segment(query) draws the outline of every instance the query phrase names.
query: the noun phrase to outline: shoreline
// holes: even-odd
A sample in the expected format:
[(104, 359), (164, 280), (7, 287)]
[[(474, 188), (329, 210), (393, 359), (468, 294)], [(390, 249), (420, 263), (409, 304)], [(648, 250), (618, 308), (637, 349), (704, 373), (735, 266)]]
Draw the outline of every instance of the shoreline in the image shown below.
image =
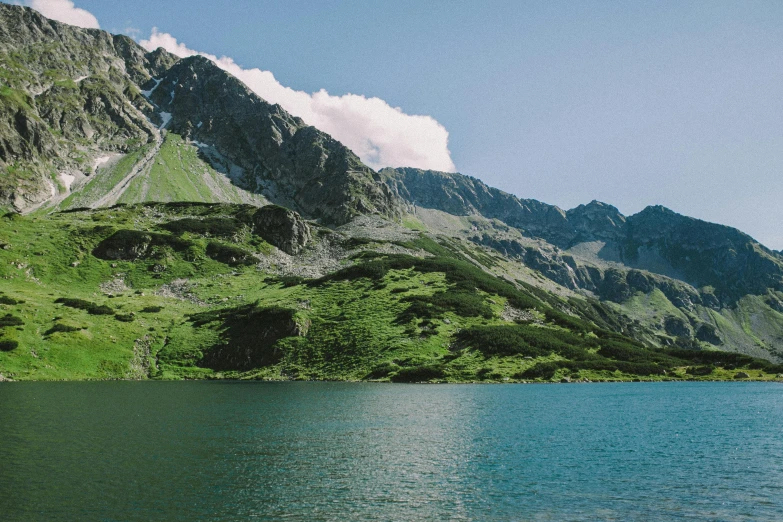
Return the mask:
[(155, 383), (210, 382), (261, 383), (347, 383), (356, 384), (429, 385), (528, 385), (533, 384), (552, 385), (603, 384), (682, 383), (717, 383), (721, 382), (744, 383), (772, 383), (783, 384), (783, 378), (763, 379), (744, 378), (740, 379), (659, 379), (641, 380), (643, 379), (613, 380), (533, 381), (519, 381), (515, 380), (503, 381), (437, 381), (395, 382), (388, 380), (353, 380), (325, 379), (321, 380), (293, 379), (245, 379), (231, 378), (179, 379), (38, 379), (21, 379), (17, 380), (6, 378), (0, 381), (0, 386), (4, 383), (95, 383), (100, 382)]

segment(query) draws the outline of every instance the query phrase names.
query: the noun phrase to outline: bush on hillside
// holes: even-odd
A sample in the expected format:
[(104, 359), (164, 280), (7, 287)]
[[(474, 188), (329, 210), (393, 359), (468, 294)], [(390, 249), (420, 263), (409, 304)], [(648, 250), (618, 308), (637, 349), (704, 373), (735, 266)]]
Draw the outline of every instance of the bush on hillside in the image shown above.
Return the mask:
[(21, 300), (18, 300), (4, 295), (0, 295), (0, 304), (11, 305), (15, 305), (22, 304), (26, 301)]
[(169, 222), (160, 227), (176, 235), (181, 235), (187, 232), (195, 234), (212, 236), (217, 237), (229, 238), (241, 231), (245, 225), (235, 218), (217, 217), (208, 217), (203, 219), (187, 218)]
[(98, 305), (92, 302), (75, 298), (57, 298), (54, 303), (62, 304), (67, 307), (84, 310), (93, 315), (114, 315), (114, 310), (105, 305)]
[(55, 333), (67, 333), (74, 332), (82, 330), (82, 328), (65, 325), (60, 323), (56, 323), (48, 330), (43, 335), (51, 335)]
[(522, 355), (534, 357), (544, 356), (554, 353), (570, 359), (588, 359), (594, 357), (587, 349), (596, 346), (594, 339), (584, 338), (568, 331), (545, 328), (524, 324), (518, 325), (479, 326), (462, 330), (457, 337), (457, 341), (462, 345), (471, 347), (487, 356), (500, 355)]
[(19, 344), (18, 341), (12, 340), (0, 340), (0, 351), (11, 351), (17, 348)]
[(445, 374), (443, 367), (439, 364), (432, 364), (430, 365), (425, 365), (400, 369), (396, 374), (392, 376), (390, 380), (393, 382), (425, 382), (430, 380), (443, 378)]
[(216, 261), (233, 266), (252, 265), (256, 263), (257, 259), (249, 252), (241, 248), (217, 242), (210, 242), (207, 247), (206, 252), (207, 256)]
[(19, 326), (23, 326), (24, 322), (21, 318), (14, 316), (10, 314), (6, 314), (6, 315), (0, 318), (0, 328), (5, 327)]
[(99, 243), (93, 251), (93, 255), (101, 259), (110, 260), (120, 260), (133, 261), (139, 259), (143, 259), (159, 257), (166, 248), (179, 252), (185, 252), (193, 243), (171, 235), (133, 230), (119, 230)]
[(687, 374), (697, 376), (703, 376), (711, 374), (715, 369), (715, 367), (711, 365), (707, 365), (705, 366), (692, 366), (687, 368), (686, 371)]

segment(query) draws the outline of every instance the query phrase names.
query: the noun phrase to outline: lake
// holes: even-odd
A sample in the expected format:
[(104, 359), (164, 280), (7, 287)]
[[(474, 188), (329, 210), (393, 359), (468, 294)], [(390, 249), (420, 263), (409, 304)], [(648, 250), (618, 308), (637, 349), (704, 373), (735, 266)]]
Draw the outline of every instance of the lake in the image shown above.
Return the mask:
[(243, 520), (247, 519), (370, 520), (759, 520), (783, 519), (783, 386), (773, 383), (640, 383), (541, 385), (418, 385), (355, 383), (275, 383), (218, 381), (214, 382), (123, 382), (5, 383), (0, 386), (0, 520)]

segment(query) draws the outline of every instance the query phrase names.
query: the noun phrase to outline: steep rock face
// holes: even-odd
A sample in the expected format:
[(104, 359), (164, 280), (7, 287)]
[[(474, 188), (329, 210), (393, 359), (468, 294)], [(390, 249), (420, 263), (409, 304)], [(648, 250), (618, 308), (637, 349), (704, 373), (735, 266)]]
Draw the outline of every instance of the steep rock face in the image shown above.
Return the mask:
[(295, 208), (308, 217), (338, 225), (359, 215), (375, 213), (392, 218), (400, 216), (397, 201), (375, 172), (339, 142), (255, 95), (246, 86), (205, 58), (196, 56), (181, 60), (162, 49), (147, 52), (127, 36), (114, 36), (104, 31), (81, 29), (47, 19), (32, 9), (0, 3), (0, 113), (0, 165), (5, 175), (0, 178), (0, 206), (12, 206), (22, 211), (53, 197), (59, 191), (58, 174), (74, 170), (90, 175), (94, 159), (108, 152), (129, 153), (148, 143), (160, 142), (158, 126), (210, 146), (203, 160), (218, 160), (238, 186), (267, 195), (271, 201)]
[(577, 233), (568, 221), (565, 212), (555, 206), (530, 199), (521, 199), (500, 190), (488, 186), (479, 180), (468, 176), (456, 174), (410, 168), (387, 169), (380, 172), (386, 183), (398, 197), (412, 205), (435, 209), (457, 215), (468, 215), (477, 213), (489, 218), (498, 219), (513, 227), (518, 228), (530, 237), (541, 237), (554, 244), (561, 246), (569, 244)]
[(147, 85), (153, 91), (150, 98), (161, 110), (171, 114), (172, 118), (167, 128), (186, 137), (213, 147), (225, 158), (238, 167), (237, 181), (252, 190), (262, 193), (274, 201), (294, 207), (309, 217), (329, 223), (341, 224), (360, 214), (376, 213), (390, 217), (399, 216), (399, 210), (390, 190), (369, 167), (364, 166), (357, 156), (333, 138), (287, 113), (279, 106), (266, 103), (238, 80), (204, 57), (196, 56), (178, 61), (163, 77)]
[(259, 209), (253, 216), (254, 232), (268, 242), (291, 255), (299, 253), (311, 239), (311, 233), (309, 225), (295, 212), (275, 205), (269, 205)]
[(613, 206), (595, 200), (586, 205), (581, 205), (566, 212), (566, 216), (575, 233), (574, 237), (570, 240), (572, 244), (587, 241), (599, 240), (608, 241), (616, 241), (622, 237), (625, 229), (626, 218)]
[(134, 81), (146, 81), (158, 66), (171, 61), (171, 55), (147, 53), (128, 37), (111, 35), (103, 31), (81, 29), (47, 19), (32, 9), (0, 3), (0, 145), (0, 166), (5, 174), (0, 181), (0, 205), (12, 205), (20, 211), (51, 197), (57, 190), (56, 174), (72, 168), (89, 174), (91, 159), (101, 151), (125, 152), (153, 139), (156, 130), (145, 119), (153, 108), (140, 93)]
[(691, 311), (695, 305), (702, 305), (709, 308), (720, 309), (720, 303), (711, 292), (700, 292), (688, 284), (663, 276), (640, 270), (624, 268), (603, 268), (578, 261), (572, 256), (554, 247), (548, 248), (523, 246), (520, 242), (512, 240), (499, 240), (487, 234), (470, 238), (474, 243), (490, 247), (510, 258), (519, 260), (525, 265), (564, 287), (574, 290), (587, 290), (597, 295), (602, 299), (622, 303), (638, 292), (648, 294), (655, 289), (660, 290), (676, 307)]
[[(783, 290), (783, 261), (780, 256), (736, 229), (683, 216), (663, 207), (650, 207), (631, 217), (625, 217), (613, 206), (595, 201), (564, 212), (556, 207), (532, 200), (524, 200), (486, 185), (480, 181), (463, 175), (406, 168), (381, 170), (385, 180), (397, 196), (409, 203), (414, 211), (416, 206), (431, 208), (458, 215), (479, 214), (488, 218), (500, 220), (530, 237), (540, 237), (563, 250), (584, 242), (601, 241), (608, 251), (617, 252), (614, 260), (627, 266), (669, 276), (677, 276), (693, 287), (701, 289), (695, 296), (677, 298), (683, 302), (704, 302), (705, 306), (718, 306), (722, 302), (730, 303), (747, 294), (763, 295), (770, 289)], [(568, 264), (545, 252), (529, 253), (520, 245), (477, 236), (474, 241), (491, 247), (507, 255), (521, 259), (555, 281), (569, 288), (584, 288), (618, 299), (613, 290), (599, 291), (602, 287), (586, 269), (574, 268), (567, 270)]]
[(765, 294), (768, 289), (783, 290), (783, 263), (774, 253), (745, 234), (733, 228), (706, 222), (680, 215), (664, 207), (656, 206), (647, 208), (628, 219), (624, 236), (621, 241), (623, 255), (628, 264), (637, 264), (643, 251), (653, 251), (684, 273), (687, 281), (697, 287), (712, 287), (721, 298), (731, 300), (747, 294)]

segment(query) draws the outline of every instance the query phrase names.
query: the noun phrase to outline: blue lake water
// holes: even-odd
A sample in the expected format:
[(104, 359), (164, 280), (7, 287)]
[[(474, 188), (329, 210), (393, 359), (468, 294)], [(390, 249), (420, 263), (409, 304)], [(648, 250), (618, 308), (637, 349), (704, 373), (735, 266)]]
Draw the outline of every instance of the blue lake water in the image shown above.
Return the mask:
[(335, 520), (783, 520), (783, 386), (772, 383), (645, 383), (570, 385), (400, 385), (340, 383), (183, 382), (100, 382), (92, 383), (8, 383), (0, 386), (0, 520), (275, 520), (282, 519)]

